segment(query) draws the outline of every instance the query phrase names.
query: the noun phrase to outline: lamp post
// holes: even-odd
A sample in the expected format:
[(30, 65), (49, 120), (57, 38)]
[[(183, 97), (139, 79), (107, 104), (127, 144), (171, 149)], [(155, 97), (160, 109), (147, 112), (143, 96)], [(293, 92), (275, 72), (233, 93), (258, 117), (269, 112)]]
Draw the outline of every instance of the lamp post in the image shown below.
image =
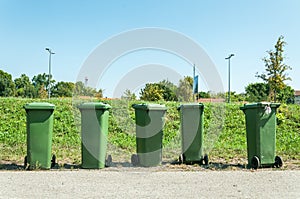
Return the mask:
[(230, 54), (227, 58), (224, 59), (228, 59), (228, 101), (226, 102), (230, 103), (230, 60), (232, 56), (233, 58), (234, 54)]
[(51, 91), (51, 86), (50, 82), (51, 78), (51, 55), (54, 54), (56, 54), (49, 48), (45, 48), (45, 51), (46, 49), (49, 53), (49, 67), (48, 82), (48, 98), (50, 99), (51, 92), (50, 89)]

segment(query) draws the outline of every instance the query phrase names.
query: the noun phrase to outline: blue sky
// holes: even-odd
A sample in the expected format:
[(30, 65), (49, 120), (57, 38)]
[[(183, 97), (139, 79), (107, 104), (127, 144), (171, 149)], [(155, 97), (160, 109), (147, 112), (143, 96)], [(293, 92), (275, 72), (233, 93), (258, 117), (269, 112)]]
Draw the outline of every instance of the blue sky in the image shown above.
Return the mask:
[[(56, 53), (52, 58), (52, 73), (55, 81), (71, 81), (75, 82), (83, 63), (94, 49), (100, 44), (109, 38), (122, 32), (138, 28), (155, 27), (170, 29), (185, 35), (197, 42), (206, 52), (215, 64), (223, 82), (224, 87), (227, 91), (227, 62), (224, 58), (232, 53), (236, 54), (231, 60), (231, 90), (241, 93), (248, 84), (261, 81), (255, 77), (256, 72), (264, 72), (264, 64), (261, 59), (267, 55), (266, 51), (272, 49), (279, 36), (283, 35), (288, 44), (285, 49), (286, 63), (294, 69), (288, 72), (292, 80), (286, 83), (295, 89), (300, 90), (300, 82), (298, 76), (300, 72), (300, 55), (299, 51), (300, 41), (300, 1), (296, 0), (281, 1), (277, 0), (257, 0), (247, 1), (231, 0), (223, 1), (219, 0), (205, 1), (201, 0), (187, 1), (166, 0), (162, 1), (156, 0), (142, 0), (78, 1), (73, 0), (68, 1), (8, 0), (0, 0), (0, 69), (12, 74), (15, 79), (25, 72), (30, 78), (40, 73), (48, 72), (48, 54), (44, 47), (49, 47)], [(126, 72), (137, 66), (150, 63), (157, 63), (171, 66), (182, 75), (192, 75), (192, 66), (175, 56), (164, 52), (147, 50), (149, 51), (132, 53), (121, 58), (112, 65), (97, 85), (105, 90), (104, 95), (110, 97), (115, 86)], [(200, 89), (206, 90), (204, 85), (200, 81)]]

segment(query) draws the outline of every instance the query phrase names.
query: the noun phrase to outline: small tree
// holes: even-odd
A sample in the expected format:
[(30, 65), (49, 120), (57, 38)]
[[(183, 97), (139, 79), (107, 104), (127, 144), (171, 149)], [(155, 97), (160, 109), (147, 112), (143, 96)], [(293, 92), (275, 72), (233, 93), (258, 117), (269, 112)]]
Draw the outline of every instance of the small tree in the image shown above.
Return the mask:
[(264, 83), (251, 83), (245, 88), (246, 94), (246, 100), (250, 102), (255, 102), (266, 101), (268, 98), (269, 91), (269, 87), (268, 84)]
[(12, 79), (12, 77), (9, 73), (3, 72), (5, 71), (0, 70), (0, 96), (7, 97), (14, 96), (15, 94), (15, 85)]
[(263, 58), (263, 60), (265, 64), (265, 68), (266, 72), (256, 76), (264, 81), (269, 85), (269, 97), (271, 100), (276, 102), (276, 94), (281, 90), (285, 88), (286, 86), (284, 82), (287, 80), (291, 80), (291, 79), (286, 72), (288, 71), (286, 70), (291, 70), (291, 67), (283, 63), (285, 57), (283, 56), (284, 49), (283, 49), (286, 44), (286, 43), (283, 36), (280, 36), (277, 41), (277, 42), (275, 46), (275, 51), (271, 50), (267, 51), (268, 55), (268, 57)]
[(193, 99), (193, 91), (192, 89), (193, 85), (193, 81), (192, 77), (186, 76), (188, 77), (185, 77), (179, 81), (179, 85), (177, 91), (178, 100), (180, 101), (191, 102)]
[(121, 99), (130, 100), (136, 100), (136, 95), (133, 93), (128, 89), (126, 89), (124, 93), (121, 97)]
[(163, 97), (164, 92), (160, 85), (161, 84), (155, 83), (147, 83), (144, 89), (141, 90), (140, 94), (140, 98), (141, 100), (152, 101), (156, 101), (165, 99)]

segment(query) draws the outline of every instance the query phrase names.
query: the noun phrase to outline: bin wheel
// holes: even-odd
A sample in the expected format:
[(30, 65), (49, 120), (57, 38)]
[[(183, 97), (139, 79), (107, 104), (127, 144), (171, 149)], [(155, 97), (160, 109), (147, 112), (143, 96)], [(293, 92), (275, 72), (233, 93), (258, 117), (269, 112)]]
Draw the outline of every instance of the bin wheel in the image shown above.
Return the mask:
[(204, 165), (208, 165), (209, 161), (208, 155), (206, 154), (205, 154), (203, 159)]
[(25, 156), (24, 161), (24, 169), (27, 169), (28, 167), (28, 161), (27, 156)]
[(283, 166), (283, 162), (281, 157), (277, 156), (276, 155), (275, 160), (274, 166), (277, 168), (279, 168)]
[(54, 167), (56, 164), (56, 157), (57, 156), (53, 155), (51, 161), (51, 167)]
[(105, 163), (106, 168), (107, 167), (111, 167), (112, 163), (112, 156), (110, 155), (108, 155), (106, 160)]
[(258, 157), (256, 156), (255, 155), (252, 159), (251, 163), (251, 167), (254, 169), (258, 169), (260, 166), (260, 161)]
[(131, 157), (131, 162), (133, 166), (137, 166), (139, 163), (139, 159), (137, 154), (133, 154)]
[(185, 158), (183, 154), (180, 154), (179, 159), (179, 163), (182, 164), (185, 162)]

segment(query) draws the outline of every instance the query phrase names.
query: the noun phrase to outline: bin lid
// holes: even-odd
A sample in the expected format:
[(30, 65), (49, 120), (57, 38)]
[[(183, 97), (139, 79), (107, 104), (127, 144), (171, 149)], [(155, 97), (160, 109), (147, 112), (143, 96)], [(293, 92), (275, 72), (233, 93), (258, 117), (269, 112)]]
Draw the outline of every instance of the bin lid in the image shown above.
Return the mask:
[(166, 105), (154, 104), (148, 104), (144, 103), (142, 104), (134, 104), (131, 106), (135, 109), (148, 110), (166, 110), (168, 109), (164, 106)]
[(50, 103), (44, 102), (33, 102), (31, 103), (25, 104), (23, 107), (27, 110), (54, 110), (55, 106), (55, 105)]
[(111, 108), (112, 107), (108, 104), (107, 104), (100, 102), (85, 102), (87, 103), (83, 103), (77, 106), (80, 109), (87, 109), (106, 110)]
[(184, 109), (203, 109), (204, 108), (204, 104), (200, 103), (190, 103), (188, 104), (181, 104), (177, 109), (177, 110)]
[(270, 106), (272, 108), (278, 108), (280, 105), (280, 103), (263, 102), (257, 102), (259, 103), (252, 103), (244, 104), (244, 106), (240, 107), (241, 110), (253, 108), (264, 108), (266, 106)]

